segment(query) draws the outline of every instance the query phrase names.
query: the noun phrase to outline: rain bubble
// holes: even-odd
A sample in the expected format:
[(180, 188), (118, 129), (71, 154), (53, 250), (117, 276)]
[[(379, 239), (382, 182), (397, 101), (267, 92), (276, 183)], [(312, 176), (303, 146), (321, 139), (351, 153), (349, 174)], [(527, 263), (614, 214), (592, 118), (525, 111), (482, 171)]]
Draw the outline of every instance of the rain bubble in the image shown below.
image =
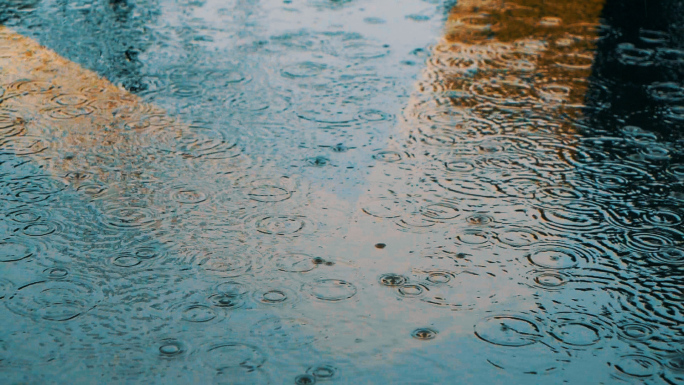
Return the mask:
[(183, 343), (177, 340), (173, 339), (164, 339), (160, 344), (158, 349), (161, 356), (167, 358), (168, 358), (180, 355), (185, 352), (186, 349)]
[(396, 274), (389, 273), (381, 276), (379, 280), (380, 283), (386, 286), (400, 286), (406, 283), (408, 279), (404, 276)]
[(411, 336), (416, 339), (423, 340), (430, 340), (435, 338), (437, 334), (437, 331), (433, 329), (429, 328), (419, 328), (411, 332)]
[(307, 374), (303, 374), (305, 375), (300, 375), (295, 378), (295, 384), (298, 385), (303, 385), (314, 384), (316, 383), (316, 379), (313, 375)]

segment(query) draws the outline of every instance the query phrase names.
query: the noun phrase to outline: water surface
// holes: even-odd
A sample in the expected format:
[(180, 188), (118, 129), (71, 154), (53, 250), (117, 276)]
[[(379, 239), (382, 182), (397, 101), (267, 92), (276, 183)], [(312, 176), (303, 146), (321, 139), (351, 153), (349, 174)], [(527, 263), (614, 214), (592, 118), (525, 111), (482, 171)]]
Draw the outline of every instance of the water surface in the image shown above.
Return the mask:
[(492, 384), (625, 383), (676, 384), (684, 382), (683, 278), (684, 246), (684, 112), (682, 7), (674, 1), (470, 1), (448, 2), (412, 0), (173, 1), (161, 0), (37, 1), (0, 1), (0, 117), (0, 303), (0, 373), (4, 383), (59, 383), (432, 384), (439, 383)]

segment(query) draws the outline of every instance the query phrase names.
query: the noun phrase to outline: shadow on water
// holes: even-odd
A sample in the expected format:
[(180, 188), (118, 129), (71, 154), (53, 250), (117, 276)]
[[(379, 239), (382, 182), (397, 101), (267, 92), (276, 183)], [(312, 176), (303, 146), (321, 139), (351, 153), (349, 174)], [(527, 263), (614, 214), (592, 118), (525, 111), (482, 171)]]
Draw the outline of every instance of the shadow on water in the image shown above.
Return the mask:
[(158, 8), (153, 1), (108, 0), (104, 1), (29, 1), (17, 0), (3, 3), (4, 8), (0, 16), (5, 20), (2, 25), (24, 27), (27, 34), (62, 55), (68, 57), (77, 57), (82, 65), (107, 76), (107, 78), (133, 92), (145, 92), (149, 87), (141, 78), (140, 68), (142, 64), (137, 57), (150, 46), (150, 35), (146, 26), (153, 23), (158, 15)]
[[(588, 383), (633, 383), (674, 384), (683, 382), (681, 278), (684, 258), (684, 171), (680, 125), (683, 120), (681, 12), (675, 2), (551, 1), (344, 1), (310, 0), (275, 2), (232, 0), (124, 1), (3, 2), (2, 19), (21, 33), (0, 29), (0, 190), (2, 206), (0, 256), (0, 347), (0, 373), (10, 383), (413, 383)], [(443, 38), (429, 46), (438, 25)]]
[(651, 2), (634, 0), (622, 2), (608, 1), (602, 12), (602, 17), (611, 28), (599, 43), (596, 60), (593, 66), (593, 77), (598, 87), (609, 92), (596, 93), (596, 97), (587, 101), (588, 105), (605, 104), (611, 107), (597, 110), (591, 117), (597, 126), (618, 132), (625, 126), (639, 128), (657, 136), (657, 141), (675, 143), (683, 138), (680, 123), (682, 96), (681, 84), (684, 77), (684, 58), (682, 54), (684, 48), (682, 19), (684, 15), (682, 5), (674, 1)]

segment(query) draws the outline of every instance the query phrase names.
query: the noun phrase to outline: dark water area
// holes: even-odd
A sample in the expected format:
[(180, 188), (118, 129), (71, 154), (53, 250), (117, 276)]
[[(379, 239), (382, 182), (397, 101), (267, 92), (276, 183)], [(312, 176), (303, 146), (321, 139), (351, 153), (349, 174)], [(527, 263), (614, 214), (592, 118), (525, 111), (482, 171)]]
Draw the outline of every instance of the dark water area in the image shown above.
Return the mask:
[(0, 384), (684, 384), (684, 3), (674, 0), (488, 1), (392, 0), (0, 0), (0, 261)]

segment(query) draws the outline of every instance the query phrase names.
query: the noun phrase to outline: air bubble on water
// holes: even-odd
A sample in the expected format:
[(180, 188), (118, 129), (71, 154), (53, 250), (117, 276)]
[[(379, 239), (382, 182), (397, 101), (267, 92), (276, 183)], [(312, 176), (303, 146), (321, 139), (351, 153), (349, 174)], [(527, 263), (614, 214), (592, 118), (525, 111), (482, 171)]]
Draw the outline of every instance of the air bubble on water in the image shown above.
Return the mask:
[(316, 382), (316, 378), (312, 375), (308, 374), (304, 374), (302, 375), (298, 375), (295, 379), (294, 383), (297, 385), (315, 384)]
[(421, 340), (430, 340), (436, 338), (436, 337), (438, 333), (437, 331), (431, 328), (419, 328), (411, 332), (411, 336), (416, 339)]
[(388, 273), (389, 274), (384, 274), (380, 276), (379, 281), (382, 285), (389, 286), (400, 286), (407, 282), (408, 280), (406, 277), (398, 274)]

